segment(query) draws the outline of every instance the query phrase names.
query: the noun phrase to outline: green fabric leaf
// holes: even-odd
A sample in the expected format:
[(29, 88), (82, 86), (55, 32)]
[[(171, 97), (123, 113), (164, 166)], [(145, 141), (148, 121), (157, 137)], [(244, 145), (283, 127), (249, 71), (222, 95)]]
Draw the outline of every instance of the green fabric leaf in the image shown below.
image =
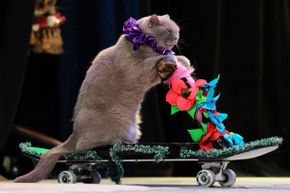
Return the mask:
[(176, 106), (171, 106), (171, 115), (175, 114), (177, 112), (181, 110)]
[(203, 115), (207, 118), (209, 118), (208, 112), (203, 112)]
[(200, 88), (197, 94), (195, 103), (198, 104), (202, 103), (206, 101), (206, 96), (203, 96), (203, 90), (201, 89)]
[(206, 134), (208, 129), (207, 124), (203, 123), (201, 123), (202, 128), (204, 132), (204, 134)]
[(200, 128), (196, 128), (198, 129), (189, 129), (187, 130), (189, 133), (191, 137), (194, 142), (199, 142), (204, 134), (205, 134), (204, 130)]
[(194, 119), (195, 118), (196, 106), (197, 106), (195, 103), (194, 107), (190, 108), (192, 109), (187, 110), (187, 113)]

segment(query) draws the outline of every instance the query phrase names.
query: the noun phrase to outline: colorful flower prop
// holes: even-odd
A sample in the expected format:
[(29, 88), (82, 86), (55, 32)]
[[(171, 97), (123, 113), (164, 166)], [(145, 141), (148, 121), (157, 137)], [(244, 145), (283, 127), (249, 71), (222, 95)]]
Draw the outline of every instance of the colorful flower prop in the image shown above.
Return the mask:
[[(226, 119), (228, 115), (224, 113), (219, 113), (216, 109), (216, 103), (220, 96), (220, 93), (215, 97), (215, 88), (219, 80), (219, 76), (210, 82), (200, 79), (194, 80), (189, 74), (194, 70), (190, 69), (186, 69), (183, 65), (178, 63), (176, 71), (165, 81), (169, 86), (170, 88), (166, 96), (166, 100), (171, 106), (171, 113), (172, 115), (180, 111), (186, 111), (192, 118), (197, 120), (200, 124), (201, 128), (192, 128), (187, 130), (190, 135), (192, 140), (199, 144), (201, 150), (209, 151), (214, 148), (214, 143), (218, 141), (221, 137), (227, 142), (228, 146), (232, 147), (236, 147), (244, 145), (243, 137), (238, 134), (231, 132), (227, 131), (223, 123), (222, 122)], [(206, 124), (203, 120), (207, 120)]]

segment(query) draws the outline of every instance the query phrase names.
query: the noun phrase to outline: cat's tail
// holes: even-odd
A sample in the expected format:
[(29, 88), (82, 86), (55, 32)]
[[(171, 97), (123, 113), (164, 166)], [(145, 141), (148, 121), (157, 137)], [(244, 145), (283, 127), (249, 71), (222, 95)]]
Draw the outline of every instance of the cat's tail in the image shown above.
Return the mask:
[(58, 146), (51, 149), (49, 151), (42, 155), (38, 163), (34, 169), (30, 172), (29, 173), (22, 176), (18, 177), (13, 181), (15, 182), (36, 182), (46, 177), (53, 169), (58, 160), (63, 154), (74, 151), (75, 149), (75, 142), (76, 142), (74, 134), (72, 134), (66, 141)]

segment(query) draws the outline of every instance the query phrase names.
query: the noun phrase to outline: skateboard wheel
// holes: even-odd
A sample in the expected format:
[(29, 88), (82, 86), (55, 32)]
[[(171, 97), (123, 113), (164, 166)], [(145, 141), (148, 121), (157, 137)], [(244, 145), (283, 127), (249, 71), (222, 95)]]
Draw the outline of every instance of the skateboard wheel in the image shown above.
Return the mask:
[(58, 182), (61, 183), (75, 183), (77, 182), (77, 178), (73, 171), (72, 171), (66, 170), (68, 171), (62, 171), (58, 176)]
[(97, 171), (93, 171), (95, 170), (91, 171), (92, 183), (99, 184), (101, 181), (101, 176), (99, 172)]
[(81, 172), (84, 174), (80, 176), (81, 182), (85, 183), (89, 183), (90, 185), (90, 183), (99, 184), (101, 181), (101, 176), (99, 172), (95, 170), (89, 171), (90, 170), (86, 170)]
[(199, 171), (196, 177), (196, 178), (198, 185), (202, 186), (209, 187), (213, 185), (215, 181), (215, 175), (213, 171), (209, 170), (203, 170)]
[(227, 169), (223, 171), (222, 174), (224, 175), (225, 179), (224, 181), (219, 181), (219, 184), (224, 187), (231, 187), (236, 181), (236, 175), (234, 171), (230, 169)]

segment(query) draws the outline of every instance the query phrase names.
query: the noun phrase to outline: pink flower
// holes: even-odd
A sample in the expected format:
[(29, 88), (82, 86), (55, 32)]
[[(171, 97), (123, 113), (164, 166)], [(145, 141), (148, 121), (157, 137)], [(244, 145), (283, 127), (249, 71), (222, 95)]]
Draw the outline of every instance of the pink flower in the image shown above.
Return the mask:
[(191, 87), (187, 86), (185, 82), (181, 79), (176, 79), (172, 81), (171, 88), (168, 92), (166, 96), (166, 101), (170, 104), (174, 106), (176, 106), (182, 111), (188, 110), (192, 107), (193, 107), (196, 97), (198, 91), (198, 87)]

